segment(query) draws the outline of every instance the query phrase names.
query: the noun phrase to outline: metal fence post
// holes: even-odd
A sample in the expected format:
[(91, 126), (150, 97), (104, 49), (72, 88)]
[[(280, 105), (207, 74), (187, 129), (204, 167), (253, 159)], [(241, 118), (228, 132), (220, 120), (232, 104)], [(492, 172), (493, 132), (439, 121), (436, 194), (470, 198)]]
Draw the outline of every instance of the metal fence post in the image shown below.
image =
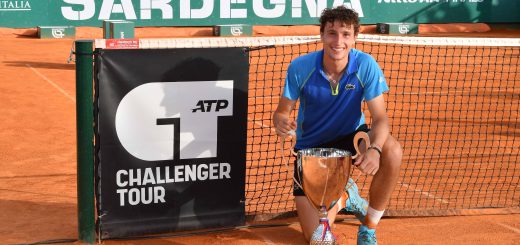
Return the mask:
[(75, 42), (76, 62), (76, 104), (77, 146), (77, 194), (78, 216), (78, 239), (82, 242), (93, 244), (95, 241), (95, 218), (94, 187), (94, 155), (93, 100), (93, 40), (78, 40)]

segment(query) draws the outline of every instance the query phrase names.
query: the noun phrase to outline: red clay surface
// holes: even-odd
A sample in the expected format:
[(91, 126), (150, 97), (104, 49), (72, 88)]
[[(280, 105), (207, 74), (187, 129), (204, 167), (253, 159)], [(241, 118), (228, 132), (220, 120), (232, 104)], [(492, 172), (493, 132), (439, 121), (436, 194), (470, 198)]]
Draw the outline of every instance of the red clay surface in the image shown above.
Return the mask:
[[(35, 38), (35, 29), (12, 29), (0, 28), (0, 115), (2, 115), (0, 135), (0, 222), (0, 244), (30, 243), (45, 240), (77, 238), (76, 180), (75, 83), (74, 63), (66, 63), (74, 40), (41, 40)], [(380, 244), (517, 244), (520, 239), (520, 214), (505, 215), (461, 216), (416, 218), (401, 218), (383, 219), (379, 227), (378, 236)], [(296, 218), (277, 220), (277, 224), (288, 222), (288, 226), (268, 228), (245, 229), (185, 237), (122, 241), (102, 241), (106, 244), (304, 244)], [(211, 36), (211, 28), (136, 28), (136, 37)], [(255, 35), (318, 35), (317, 26), (307, 26), (294, 28), (284, 27), (273, 28), (255, 27)], [(334, 230), (342, 244), (354, 244), (358, 223), (346, 215), (347, 220), (337, 223)], [(454, 35), (477, 36), (497, 36), (520, 37), (520, 32), (503, 29), (468, 33), (461, 27)], [(77, 28), (77, 38), (100, 38), (102, 34), (101, 28)], [(433, 32), (424, 35), (439, 35)], [(371, 27), (365, 27), (368, 33)]]

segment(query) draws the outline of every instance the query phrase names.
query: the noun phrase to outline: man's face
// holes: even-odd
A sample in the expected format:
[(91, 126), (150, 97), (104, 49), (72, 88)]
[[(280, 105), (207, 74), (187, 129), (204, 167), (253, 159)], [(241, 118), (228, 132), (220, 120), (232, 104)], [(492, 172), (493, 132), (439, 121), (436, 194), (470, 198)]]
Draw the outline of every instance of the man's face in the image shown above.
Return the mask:
[(325, 25), (323, 33), (321, 33), (321, 39), (323, 43), (325, 55), (332, 60), (337, 61), (348, 59), (348, 54), (350, 50), (354, 45), (358, 34), (355, 35), (354, 29), (352, 24), (347, 26), (346, 24), (339, 21), (335, 21), (334, 23), (329, 22)]

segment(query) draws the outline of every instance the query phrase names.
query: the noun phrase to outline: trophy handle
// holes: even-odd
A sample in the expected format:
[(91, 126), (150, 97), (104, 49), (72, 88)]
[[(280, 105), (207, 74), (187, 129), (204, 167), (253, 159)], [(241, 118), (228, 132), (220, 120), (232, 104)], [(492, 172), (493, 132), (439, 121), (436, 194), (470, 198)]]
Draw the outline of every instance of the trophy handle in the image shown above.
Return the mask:
[(365, 142), (365, 152), (367, 151), (369, 146), (370, 146), (370, 141), (369, 137), (367, 133), (363, 131), (358, 131), (354, 137), (353, 142), (356, 153), (353, 157), (352, 155), (352, 159), (356, 159), (360, 154), (359, 146), (358, 143), (360, 139), (363, 139)]
[[(352, 159), (356, 159), (360, 154), (359, 146), (358, 143), (360, 139), (363, 139), (365, 142), (365, 152), (367, 151), (370, 144), (370, 140), (368, 135), (366, 132), (362, 131), (358, 131), (354, 137), (353, 142), (356, 153), (353, 157), (352, 155)], [(361, 176), (361, 172), (359, 172), (359, 173), (356, 178), (355, 177), (354, 183), (358, 181), (359, 177)], [(345, 189), (347, 190), (349, 189), (354, 185), (349, 183)], [(352, 170), (349, 176), (353, 176), (355, 167), (354, 169), (353, 167)]]
[[(286, 138), (286, 136), (282, 136), (281, 138), (280, 136), (280, 151), (282, 155), (282, 161), (285, 165), (286, 166), (288, 171), (290, 171), (290, 167), (288, 161), (287, 162), (283, 151), (284, 153), (284, 145)], [(296, 134), (294, 130), (292, 130), (288, 132), (289, 136), (287, 136), (291, 139), (292, 143), (291, 145), (290, 151), (293, 156), (297, 156), (297, 154), (294, 150)], [(296, 183), (303, 191), (303, 187), (302, 185), (294, 176), (292, 178), (295, 184)], [(301, 181), (301, 176), (299, 176), (299, 171), (298, 173), (298, 177)]]

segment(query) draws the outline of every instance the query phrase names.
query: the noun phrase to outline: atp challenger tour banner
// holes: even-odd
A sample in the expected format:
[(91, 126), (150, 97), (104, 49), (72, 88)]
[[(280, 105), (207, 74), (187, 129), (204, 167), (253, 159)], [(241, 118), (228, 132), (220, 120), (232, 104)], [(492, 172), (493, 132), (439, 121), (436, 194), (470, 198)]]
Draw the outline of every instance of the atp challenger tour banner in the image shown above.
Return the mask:
[(457, 22), (485, 22), (489, 23), (506, 22), (520, 22), (520, 1), (516, 0), (0, 0), (0, 26), (7, 27), (64, 26), (102, 26), (102, 20), (115, 19), (133, 21), (136, 26), (209, 26), (225, 24), (276, 25), (288, 25), (317, 24), (319, 15), (324, 8), (341, 5), (355, 9), (360, 15), (362, 24), (372, 24), (380, 22), (444, 23)]
[(100, 50), (95, 59), (96, 81), (96, 192), (98, 224), (103, 238), (128, 236), (148, 233), (243, 225), (245, 221), (245, 164), (247, 129), (248, 54), (240, 48), (219, 48), (215, 49), (108, 50)]

